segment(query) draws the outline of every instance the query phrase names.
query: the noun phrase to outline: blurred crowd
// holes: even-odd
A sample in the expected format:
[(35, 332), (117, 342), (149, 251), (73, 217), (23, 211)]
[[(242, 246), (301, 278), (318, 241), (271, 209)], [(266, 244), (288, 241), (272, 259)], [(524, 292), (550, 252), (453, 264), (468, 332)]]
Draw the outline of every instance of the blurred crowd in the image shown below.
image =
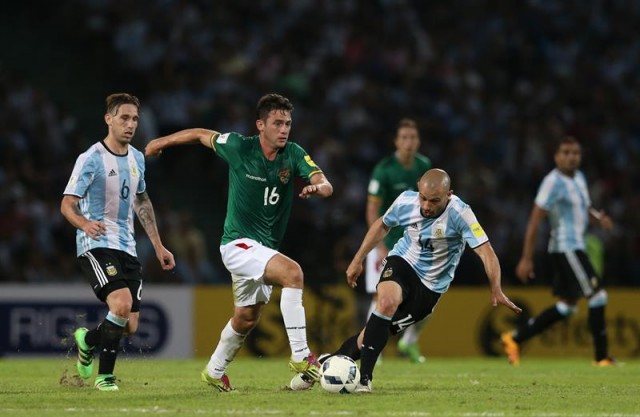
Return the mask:
[[(422, 152), (451, 174), (454, 191), (472, 206), (501, 260), (505, 285), (516, 284), (513, 271), (522, 247), (522, 237), (535, 192), (543, 176), (553, 167), (552, 144), (561, 134), (573, 134), (584, 146), (583, 168), (589, 180), (594, 207), (606, 210), (617, 224), (614, 233), (592, 235), (604, 248), (604, 275), (609, 285), (640, 285), (640, 120), (635, 114), (640, 106), (640, 1), (529, 0), (452, 0), (444, 2), (410, 0), (146, 1), (71, 0), (51, 6), (49, 18), (60, 24), (60, 43), (94, 45), (87, 53), (87, 66), (68, 70), (71, 77), (91, 77), (93, 64), (111, 77), (103, 83), (138, 96), (143, 103), (141, 124), (133, 145), (140, 149), (151, 138), (191, 126), (255, 134), (255, 104), (261, 95), (274, 91), (290, 97), (294, 105), (292, 140), (302, 145), (334, 184), (334, 195), (328, 200), (296, 201), (283, 252), (302, 263), (308, 285), (342, 282), (347, 264), (365, 233), (365, 208), (368, 177), (376, 162), (393, 151), (391, 140), (400, 117), (417, 119), (423, 141)], [(36, 85), (21, 72), (5, 67), (0, 80), (0, 281), (82, 280), (75, 264), (74, 232), (58, 212), (61, 194), (78, 154), (107, 134), (102, 120), (104, 96), (82, 98), (96, 109), (93, 124), (104, 127), (104, 135), (89, 138), (73, 112), (59, 106), (46, 85)], [(200, 146), (169, 151), (158, 160), (148, 161), (147, 178), (166, 246), (175, 253), (179, 269), (172, 275), (162, 274), (142, 232), (138, 252), (146, 267), (158, 271), (154, 281), (197, 283), (229, 283), (217, 249), (222, 226), (227, 178), (225, 163)], [(474, 257), (465, 254), (454, 283), (485, 284), (484, 274)], [(546, 270), (542, 253), (547, 239), (539, 239), (540, 271)]]

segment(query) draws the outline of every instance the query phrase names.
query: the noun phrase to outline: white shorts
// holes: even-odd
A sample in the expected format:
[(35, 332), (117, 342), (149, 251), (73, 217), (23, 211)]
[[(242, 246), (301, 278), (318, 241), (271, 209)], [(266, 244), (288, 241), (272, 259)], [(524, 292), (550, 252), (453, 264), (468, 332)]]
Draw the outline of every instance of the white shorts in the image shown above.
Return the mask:
[(223, 263), (227, 270), (231, 273), (234, 298), (234, 306), (241, 307), (254, 305), (260, 302), (268, 303), (272, 290), (272, 286), (264, 283), (264, 274), (268, 261), (279, 252), (263, 245), (254, 240), (246, 238), (240, 238), (219, 247)]
[(365, 288), (368, 294), (375, 294), (377, 285), (379, 281), (381, 270), (381, 265), (378, 261), (378, 251), (376, 247), (373, 250), (369, 252), (366, 258), (365, 269)]

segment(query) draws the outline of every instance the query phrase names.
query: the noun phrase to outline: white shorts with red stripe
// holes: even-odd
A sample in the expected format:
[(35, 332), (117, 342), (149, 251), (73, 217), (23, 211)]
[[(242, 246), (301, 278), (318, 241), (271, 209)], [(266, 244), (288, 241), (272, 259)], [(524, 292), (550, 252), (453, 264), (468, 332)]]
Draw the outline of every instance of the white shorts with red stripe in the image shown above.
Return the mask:
[(279, 253), (275, 250), (267, 247), (254, 240), (246, 238), (240, 238), (219, 247), (223, 263), (227, 270), (231, 273), (234, 298), (234, 306), (241, 307), (254, 305), (260, 302), (268, 303), (272, 290), (272, 286), (264, 283), (264, 274), (266, 266), (270, 259)]

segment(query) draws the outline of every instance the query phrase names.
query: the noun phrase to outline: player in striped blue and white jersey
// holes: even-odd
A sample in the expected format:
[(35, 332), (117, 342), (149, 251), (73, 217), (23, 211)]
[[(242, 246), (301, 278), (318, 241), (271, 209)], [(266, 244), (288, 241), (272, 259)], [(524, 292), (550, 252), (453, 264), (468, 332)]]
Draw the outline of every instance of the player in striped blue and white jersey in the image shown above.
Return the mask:
[(539, 188), (529, 219), (526, 231), (522, 256), (516, 268), (516, 275), (523, 283), (535, 277), (533, 259), (539, 226), (547, 216), (551, 227), (548, 250), (554, 272), (553, 285), (553, 293), (559, 299), (556, 303), (512, 332), (503, 333), (501, 338), (510, 363), (516, 367), (519, 363), (520, 345), (548, 328), (560, 320), (566, 319), (576, 312), (577, 301), (584, 297), (588, 299), (589, 310), (588, 317), (590, 330), (593, 336), (595, 364), (599, 366), (612, 366), (617, 362), (608, 355), (608, 343), (606, 334), (605, 309), (607, 302), (607, 294), (602, 285), (602, 280), (595, 271), (586, 253), (585, 235), (590, 221), (597, 223), (605, 230), (609, 230), (614, 226), (609, 216), (592, 208), (586, 178), (579, 168), (581, 161), (581, 147), (575, 138), (568, 136), (560, 140), (555, 150), (554, 159), (556, 166), (543, 180)]
[(89, 378), (93, 372), (93, 352), (96, 346), (101, 346), (99, 369), (94, 385), (98, 390), (113, 391), (118, 389), (113, 372), (120, 341), (124, 333), (134, 334), (138, 327), (142, 285), (141, 266), (137, 258), (135, 243), (133, 218), (135, 213), (150, 239), (162, 268), (168, 271), (175, 266), (174, 256), (163, 246), (158, 230), (153, 207), (147, 193), (144, 177), (145, 167), (143, 154), (130, 145), (138, 124), (139, 100), (134, 96), (124, 93), (107, 96), (105, 122), (108, 127), (108, 134), (105, 139), (93, 145), (78, 157), (61, 203), (61, 212), (77, 230), (77, 255), (81, 269), (88, 278), (98, 299), (107, 304), (109, 311), (103, 322), (95, 329), (78, 328), (73, 334), (78, 348), (77, 370), (82, 378)]
[(346, 340), (334, 354), (342, 354), (361, 361), (361, 380), (356, 388), (356, 392), (370, 392), (376, 360), (387, 343), (390, 334), (397, 334), (428, 316), (433, 310), (441, 295), (448, 290), (464, 248), (468, 244), (481, 259), (490, 283), (492, 305), (503, 304), (518, 314), (522, 310), (511, 302), (501, 290), (501, 271), (499, 261), (486, 235), (469, 206), (451, 192), (449, 175), (441, 169), (430, 169), (418, 180), (418, 191), (405, 191), (397, 198), (384, 215), (372, 224), (346, 272), (348, 284), (354, 288), (363, 269), (363, 262), (370, 250), (377, 246), (393, 227), (403, 227), (404, 233), (385, 260), (377, 290), (377, 302), (375, 311), (371, 314), (365, 327), (362, 331)]

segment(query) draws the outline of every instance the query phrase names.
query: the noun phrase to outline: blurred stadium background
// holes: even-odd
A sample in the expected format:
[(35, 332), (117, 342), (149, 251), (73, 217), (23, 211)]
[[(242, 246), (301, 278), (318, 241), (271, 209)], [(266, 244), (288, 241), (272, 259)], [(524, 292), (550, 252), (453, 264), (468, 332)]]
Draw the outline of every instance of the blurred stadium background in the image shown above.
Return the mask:
[[(103, 119), (105, 95), (126, 91), (142, 98), (142, 118), (134, 144), (140, 150), (150, 138), (190, 126), (253, 133), (255, 101), (267, 91), (288, 95), (295, 105), (292, 139), (304, 146), (335, 186), (334, 197), (325, 201), (296, 201), (283, 250), (304, 268), (311, 341), (319, 350), (330, 349), (361, 322), (365, 296), (345, 289), (344, 270), (365, 232), (366, 185), (374, 163), (392, 151), (391, 139), (399, 118), (414, 117), (419, 123), (424, 153), (452, 175), (454, 191), (473, 207), (502, 262), (504, 286), (529, 310), (536, 312), (551, 300), (544, 254), (546, 239), (539, 239), (538, 279), (531, 288), (520, 285), (513, 275), (531, 202), (541, 178), (552, 167), (551, 144), (562, 133), (573, 133), (584, 146), (583, 168), (589, 180), (594, 207), (606, 209), (617, 224), (612, 234), (591, 233), (592, 253), (611, 290), (609, 316), (613, 354), (640, 357), (640, 310), (635, 301), (640, 293), (640, 123), (636, 113), (640, 105), (640, 3), (632, 1), (489, 0), (411, 1), (407, 0), (149, 1), (70, 0), (62, 2), (10, 2), (3, 6), (0, 25), (0, 355), (41, 354), (65, 351), (64, 337), (78, 320), (92, 321), (101, 314), (75, 263), (74, 231), (59, 214), (60, 197), (78, 154), (107, 134)], [(219, 259), (218, 247), (225, 207), (226, 164), (200, 147), (176, 148), (148, 164), (148, 183), (166, 245), (176, 254), (179, 266), (174, 275), (161, 272), (143, 232), (137, 248), (147, 273), (144, 314), (150, 316), (133, 348), (167, 356), (208, 355), (231, 311), (230, 281)], [(513, 318), (489, 311), (486, 278), (474, 255), (465, 254), (453, 285), (421, 340), (426, 354), (497, 355), (497, 333), (513, 325)], [(531, 345), (532, 354), (591, 356), (583, 315)], [(245, 354), (269, 355), (285, 353), (276, 302), (272, 307), (248, 344)]]

